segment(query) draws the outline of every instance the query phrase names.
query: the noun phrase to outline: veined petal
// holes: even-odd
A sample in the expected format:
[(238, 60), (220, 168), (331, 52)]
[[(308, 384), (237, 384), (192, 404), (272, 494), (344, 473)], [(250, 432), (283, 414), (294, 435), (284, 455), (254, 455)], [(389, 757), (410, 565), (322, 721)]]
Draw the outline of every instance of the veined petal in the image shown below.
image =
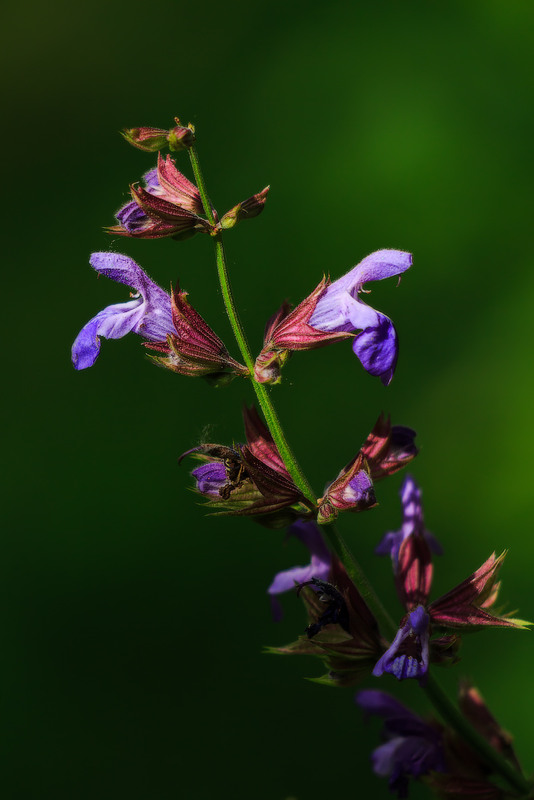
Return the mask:
[(132, 331), (151, 341), (164, 340), (174, 329), (172, 321), (170, 296), (154, 283), (136, 262), (124, 255), (106, 252), (98, 252), (91, 255), (90, 264), (97, 272), (137, 290), (138, 296), (128, 302), (107, 307), (88, 322), (75, 340), (72, 350), (72, 358), (75, 368), (79, 370), (92, 366), (98, 356), (100, 348), (99, 337), (109, 338), (120, 338)]
[(197, 482), (197, 490), (202, 494), (220, 497), (219, 490), (227, 483), (228, 479), (225, 466), (221, 461), (211, 461), (205, 463), (190, 472)]
[(135, 328), (141, 321), (143, 314), (143, 300), (139, 298), (127, 303), (119, 304), (110, 306), (101, 311), (84, 326), (73, 343), (72, 350), (72, 361), (78, 371), (92, 366), (98, 357), (100, 349), (100, 335), (107, 339), (114, 338), (120, 338)]
[(359, 293), (365, 283), (380, 280), (401, 274), (412, 266), (412, 255), (406, 252), (392, 249), (383, 249), (370, 254), (344, 276), (332, 284), (334, 288), (338, 283), (354, 294)]
[(377, 325), (363, 330), (355, 339), (352, 346), (354, 352), (368, 373), (381, 379), (382, 383), (386, 386), (390, 383), (393, 376), (398, 356), (398, 343), (396, 331), (390, 319), (384, 315), (377, 313)]
[(318, 302), (309, 322), (312, 327), (327, 332), (343, 332), (348, 333), (377, 325), (379, 314), (372, 308), (355, 297), (346, 289), (333, 289), (337, 284), (333, 284), (328, 287)]

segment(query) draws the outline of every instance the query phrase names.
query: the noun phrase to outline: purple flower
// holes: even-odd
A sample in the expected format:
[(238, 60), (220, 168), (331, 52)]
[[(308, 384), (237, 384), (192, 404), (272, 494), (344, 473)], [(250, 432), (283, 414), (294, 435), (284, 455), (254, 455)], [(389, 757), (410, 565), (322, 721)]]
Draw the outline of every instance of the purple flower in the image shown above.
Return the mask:
[(437, 555), (441, 555), (443, 551), (441, 545), (433, 535), (425, 529), (421, 497), (421, 491), (412, 477), (407, 475), (400, 489), (401, 502), (403, 513), (403, 522), (401, 528), (397, 531), (386, 533), (374, 552), (379, 555), (390, 555), (393, 563), (394, 572), (397, 572), (400, 547), (404, 540), (413, 535), (418, 535), (424, 538), (432, 551)]
[(356, 701), (367, 715), (376, 715), (384, 718), (383, 736), (385, 743), (376, 748), (372, 755), (373, 770), (379, 777), (389, 777), (389, 788), (401, 798), (406, 798), (408, 794), (409, 775), (416, 778), (431, 772), (446, 772), (446, 765), (441, 731), (438, 727), (428, 724), (391, 696), (378, 690), (364, 690), (357, 693)]
[(364, 367), (371, 375), (380, 377), (384, 385), (388, 385), (392, 379), (398, 355), (398, 344), (396, 331), (390, 319), (361, 301), (358, 296), (362, 291), (365, 283), (401, 274), (412, 265), (412, 256), (408, 253), (396, 250), (380, 250), (368, 256), (344, 276), (328, 286), (318, 301), (309, 323), (310, 327), (329, 333), (351, 333), (361, 331), (354, 340), (353, 349)]
[[(140, 206), (133, 199), (118, 210), (115, 217), (128, 233), (134, 233), (142, 229), (149, 221), (147, 216)], [(161, 191), (158, 179), (158, 172), (157, 168), (153, 168), (142, 177), (145, 184), (145, 189), (153, 194), (157, 195), (161, 194)]]
[(200, 215), (204, 213), (198, 188), (177, 170), (173, 159), (168, 155), (165, 159), (159, 152), (157, 168), (149, 171), (143, 177), (146, 186), (130, 185), (131, 201), (124, 205), (115, 215), (120, 225), (107, 228), (109, 233), (132, 237), (149, 239), (160, 238), (169, 236), (181, 238), (193, 235), (200, 230), (207, 232), (211, 230), (210, 224)]
[(430, 618), (423, 606), (418, 606), (415, 610), (408, 614), (407, 621), (398, 631), (390, 647), (381, 657), (373, 669), (373, 675), (379, 677), (385, 672), (392, 674), (399, 680), (411, 678), (417, 678), (421, 684), (425, 683), (429, 662), (429, 628)]
[(197, 482), (197, 490), (202, 494), (219, 498), (220, 496), (220, 489), (227, 483), (228, 479), (226, 472), (226, 467), (222, 461), (209, 461), (190, 472)]
[(275, 596), (291, 590), (297, 585), (309, 582), (314, 578), (318, 578), (327, 581), (330, 573), (331, 565), (331, 556), (318, 528), (314, 522), (298, 520), (288, 528), (288, 537), (292, 535), (296, 537), (310, 550), (311, 560), (307, 566), (297, 566), (277, 573), (267, 591), (271, 598), (271, 604), (274, 618), (278, 622), (282, 616), (281, 606)]
[(137, 292), (130, 301), (106, 307), (87, 323), (79, 333), (72, 347), (72, 361), (77, 370), (91, 367), (97, 359), (100, 349), (100, 337), (111, 339), (121, 338), (131, 331), (138, 334), (151, 341), (164, 340), (166, 336), (174, 331), (172, 319), (170, 296), (152, 281), (135, 261), (126, 256), (113, 253), (99, 252), (91, 255), (90, 265), (98, 272), (118, 282), (133, 287)]

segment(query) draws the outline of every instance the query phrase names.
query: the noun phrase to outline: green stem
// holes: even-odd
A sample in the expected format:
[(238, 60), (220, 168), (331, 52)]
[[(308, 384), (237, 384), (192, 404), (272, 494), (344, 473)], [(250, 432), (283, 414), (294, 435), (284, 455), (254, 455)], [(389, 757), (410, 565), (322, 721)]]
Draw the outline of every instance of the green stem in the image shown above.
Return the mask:
[[(249, 371), (252, 384), (269, 429), (280, 454), (291, 477), (306, 499), (315, 507), (316, 499), (312, 489), (297, 462), (286, 439), (275, 409), (265, 386), (254, 379), (254, 362), (237, 311), (228, 274), (221, 230), (214, 235), (217, 268), (221, 290), (227, 314), (243, 359)], [(195, 147), (190, 147), (189, 152), (192, 166), (206, 216), (211, 225), (216, 225), (215, 215), (206, 188)]]
[[(299, 466), (286, 439), (275, 409), (265, 386), (254, 379), (254, 362), (236, 308), (229, 279), (221, 230), (214, 234), (218, 275), (227, 314), (243, 359), (250, 373), (252, 384), (270, 432), (289, 473), (297, 487), (312, 505), (316, 506), (316, 498), (307, 480)], [(426, 688), (427, 696), (446, 722), (452, 726), (481, 756), (487, 764), (516, 790), (525, 795), (530, 791), (530, 783), (470, 725), (457, 708), (449, 699), (433, 676), (429, 674)], [(335, 527), (331, 525), (323, 528), (331, 546), (343, 563), (348, 573), (376, 618), (382, 631), (386, 631), (393, 638), (398, 628), (379, 599), (354, 556)], [(209, 199), (195, 148), (191, 147), (189, 151), (192, 166), (206, 216), (210, 224), (215, 227), (217, 223), (216, 215)]]
[(433, 675), (429, 674), (425, 689), (428, 697), (445, 722), (451, 725), (462, 737), (465, 741), (473, 747), (494, 772), (501, 775), (511, 787), (524, 796), (528, 795), (532, 788), (528, 780), (519, 772), (496, 750), (470, 724), (455, 705), (449, 699), (442, 688)]

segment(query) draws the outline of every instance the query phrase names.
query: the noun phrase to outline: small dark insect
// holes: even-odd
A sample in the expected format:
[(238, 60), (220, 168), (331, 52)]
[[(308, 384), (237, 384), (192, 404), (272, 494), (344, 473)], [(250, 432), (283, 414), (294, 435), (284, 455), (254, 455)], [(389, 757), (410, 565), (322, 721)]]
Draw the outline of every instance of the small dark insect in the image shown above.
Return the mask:
[(226, 448), (227, 454), (223, 459), (223, 463), (226, 469), (227, 483), (219, 489), (219, 494), (223, 500), (228, 500), (232, 492), (236, 489), (241, 487), (249, 477), (245, 466), (242, 461), (241, 456), (238, 452), (230, 448)]
[(304, 586), (310, 585), (314, 586), (320, 590), (319, 600), (327, 606), (324, 613), (318, 618), (316, 622), (307, 626), (306, 631), (308, 638), (311, 638), (319, 632), (322, 628), (328, 624), (338, 624), (349, 633), (349, 618), (347, 606), (343, 597), (335, 586), (318, 578), (313, 577), (310, 581), (303, 583), (298, 586), (297, 593), (299, 593)]
[(222, 444), (204, 445), (204, 452), (209, 456), (220, 459), (225, 466), (227, 482), (219, 489), (219, 493), (223, 500), (228, 500), (233, 491), (243, 485), (249, 476), (240, 452), (232, 447), (226, 447)]
[(240, 452), (233, 448), (217, 444), (203, 444), (183, 454), (180, 459), (191, 453), (201, 453), (212, 458), (220, 460), (223, 464), (225, 468), (227, 480), (225, 484), (219, 489), (219, 494), (223, 500), (228, 500), (232, 492), (236, 489), (240, 488), (250, 477), (245, 466)]

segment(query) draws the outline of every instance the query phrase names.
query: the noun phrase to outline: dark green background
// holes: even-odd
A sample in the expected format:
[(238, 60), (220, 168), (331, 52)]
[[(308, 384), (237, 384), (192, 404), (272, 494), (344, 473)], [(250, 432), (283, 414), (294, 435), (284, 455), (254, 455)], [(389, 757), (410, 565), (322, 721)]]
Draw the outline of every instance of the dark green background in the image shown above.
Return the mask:
[[(532, 360), (534, 278), (532, 240), (533, 131), (534, 127), (533, 6), (527, 2), (344, 2), (114, 3), (11, 4), (1, 49), (5, 138), (4, 359), (5, 524), (1, 563), (1, 777), (7, 798), (270, 800), (388, 796), (386, 784), (371, 777), (368, 760), (378, 726), (365, 731), (350, 691), (329, 690), (302, 679), (322, 673), (318, 662), (261, 655), (262, 645), (289, 642), (304, 626), (303, 612), (295, 598), (285, 597), (286, 618), (278, 627), (271, 620), (265, 590), (277, 570), (306, 560), (300, 545), (245, 521), (208, 519), (191, 492), (187, 466), (177, 467), (177, 456), (202, 438), (229, 443), (242, 437), (240, 407), (252, 394), (242, 382), (220, 391), (150, 366), (137, 337), (105, 343), (95, 368), (76, 374), (69, 363), (69, 346), (81, 326), (103, 306), (126, 299), (128, 290), (96, 276), (87, 264), (90, 252), (112, 247), (137, 259), (163, 287), (179, 278), (194, 304), (230, 346), (208, 236), (184, 242), (111, 241), (102, 230), (153, 158), (126, 146), (116, 131), (141, 124), (168, 126), (175, 114), (197, 126), (199, 152), (212, 198), (221, 212), (270, 183), (271, 194), (263, 216), (228, 233), (227, 245), (235, 292), (251, 344), (258, 350), (265, 320), (286, 296), (297, 302), (317, 284), (324, 270), (337, 278), (372, 250), (391, 246), (414, 252), (414, 266), (397, 289), (394, 281), (374, 286), (370, 300), (394, 319), (402, 345), (397, 374), (387, 390), (364, 372), (346, 344), (293, 357), (273, 395), (297, 455), (318, 493), (356, 451), (382, 409), (418, 431), (421, 454), (411, 470), (424, 489), (426, 520), (447, 550), (437, 566), (434, 597), (465, 577), (494, 550), (509, 548), (502, 599), (533, 619)], [(526, 632), (490, 631), (466, 639), (460, 668), (443, 676), (452, 691), (458, 674), (473, 676), (504, 725), (516, 734), (519, 755), (532, 771), (532, 636)], [(399, 475), (378, 486), (379, 508), (341, 521), (347, 539), (397, 615), (389, 563), (372, 555), (380, 535), (400, 523)], [(417, 687), (384, 679), (379, 685), (424, 708)]]

